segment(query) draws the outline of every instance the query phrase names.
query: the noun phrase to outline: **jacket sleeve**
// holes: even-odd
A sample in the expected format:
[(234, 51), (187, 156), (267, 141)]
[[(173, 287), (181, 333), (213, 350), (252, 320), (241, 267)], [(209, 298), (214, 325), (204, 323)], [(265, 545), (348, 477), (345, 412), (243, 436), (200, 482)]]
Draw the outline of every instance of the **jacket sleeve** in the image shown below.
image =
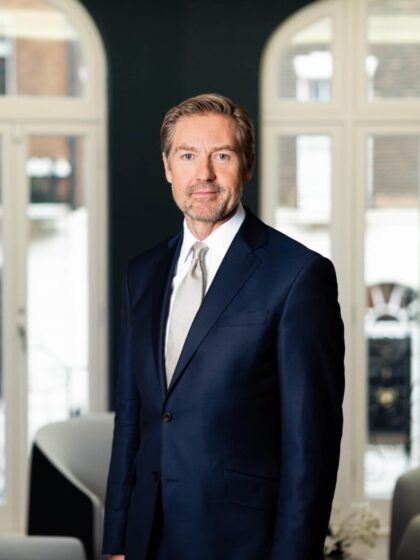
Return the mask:
[(327, 530), (336, 481), (342, 431), (342, 403), (344, 388), (344, 331), (337, 299), (337, 284), (333, 264), (327, 259), (317, 255), (306, 264), (295, 279), (289, 291), (280, 321), (277, 340), (280, 394), (281, 448), (280, 481), (274, 537), (270, 560), (321, 560), (323, 556), (323, 546)]
[(132, 356), (132, 334), (129, 290), (128, 286), (129, 266), (127, 266), (124, 276), (123, 286), (118, 376), (117, 380), (113, 439), (110, 465), (107, 483), (107, 489), (105, 505), (104, 533), (102, 554), (124, 554), (125, 545), (124, 544), (126, 523), (135, 456), (140, 445), (139, 422), (141, 406), (140, 397), (135, 381)]

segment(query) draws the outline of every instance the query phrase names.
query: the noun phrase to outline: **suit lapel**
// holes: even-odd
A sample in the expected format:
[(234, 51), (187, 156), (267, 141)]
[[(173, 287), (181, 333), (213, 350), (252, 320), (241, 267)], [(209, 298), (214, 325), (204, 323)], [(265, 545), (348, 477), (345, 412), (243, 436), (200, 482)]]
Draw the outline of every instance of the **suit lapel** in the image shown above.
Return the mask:
[(172, 282), (182, 243), (182, 232), (175, 237), (171, 239), (168, 245), (168, 251), (160, 262), (157, 269), (154, 281), (152, 317), (152, 340), (156, 369), (158, 373), (162, 396), (166, 395), (166, 378), (164, 352), (166, 325), (171, 293)]
[(167, 394), (167, 397), (179, 380), (200, 344), (223, 311), (259, 265), (260, 261), (259, 257), (255, 255), (254, 249), (265, 242), (266, 234), (266, 226), (247, 210), (247, 216), (243, 224), (228, 250), (192, 324), (173, 375)]

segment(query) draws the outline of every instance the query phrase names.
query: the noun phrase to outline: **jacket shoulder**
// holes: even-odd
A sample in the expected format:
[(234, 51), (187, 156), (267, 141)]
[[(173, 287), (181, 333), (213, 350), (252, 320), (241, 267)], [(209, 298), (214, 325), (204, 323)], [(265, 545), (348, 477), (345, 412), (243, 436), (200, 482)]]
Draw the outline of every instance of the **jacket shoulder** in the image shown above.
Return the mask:
[(271, 226), (265, 225), (267, 229), (267, 245), (268, 249), (291, 260), (305, 264), (313, 260), (329, 260), (318, 252), (310, 248), (301, 242), (280, 231), (273, 228)]
[(334, 266), (330, 259), (280, 231), (277, 230), (265, 224), (266, 232), (266, 245), (260, 248), (260, 255), (273, 272), (289, 282), (291, 286), (302, 273), (314, 279), (319, 278), (327, 278), (333, 280), (336, 284), (336, 276)]
[(242, 236), (251, 248), (255, 249), (262, 254), (268, 253), (276, 261), (280, 258), (294, 259), (298, 260), (307, 261), (321, 256), (320, 254), (282, 232), (268, 225), (264, 222), (246, 207), (247, 217), (242, 229)]

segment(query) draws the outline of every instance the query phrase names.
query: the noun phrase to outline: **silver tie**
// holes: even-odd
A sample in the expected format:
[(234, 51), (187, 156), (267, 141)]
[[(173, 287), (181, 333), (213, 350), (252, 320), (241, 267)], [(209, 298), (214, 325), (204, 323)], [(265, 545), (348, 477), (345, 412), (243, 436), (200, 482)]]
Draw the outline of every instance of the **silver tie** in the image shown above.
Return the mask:
[(206, 273), (204, 263), (204, 257), (208, 248), (203, 242), (196, 242), (192, 247), (193, 255), (190, 267), (186, 275), (179, 285), (174, 296), (170, 321), (168, 328), (166, 348), (166, 370), (167, 388), (169, 386), (176, 366), (189, 330), (205, 294), (206, 284)]

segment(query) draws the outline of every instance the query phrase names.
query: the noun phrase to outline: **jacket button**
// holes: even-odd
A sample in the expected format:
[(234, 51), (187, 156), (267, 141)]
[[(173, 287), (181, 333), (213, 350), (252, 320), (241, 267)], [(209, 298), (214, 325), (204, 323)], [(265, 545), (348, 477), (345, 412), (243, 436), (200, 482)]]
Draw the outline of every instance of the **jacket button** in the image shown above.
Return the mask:
[(166, 411), (163, 415), (163, 421), (167, 423), (172, 421), (173, 417), (172, 413), (168, 411)]

